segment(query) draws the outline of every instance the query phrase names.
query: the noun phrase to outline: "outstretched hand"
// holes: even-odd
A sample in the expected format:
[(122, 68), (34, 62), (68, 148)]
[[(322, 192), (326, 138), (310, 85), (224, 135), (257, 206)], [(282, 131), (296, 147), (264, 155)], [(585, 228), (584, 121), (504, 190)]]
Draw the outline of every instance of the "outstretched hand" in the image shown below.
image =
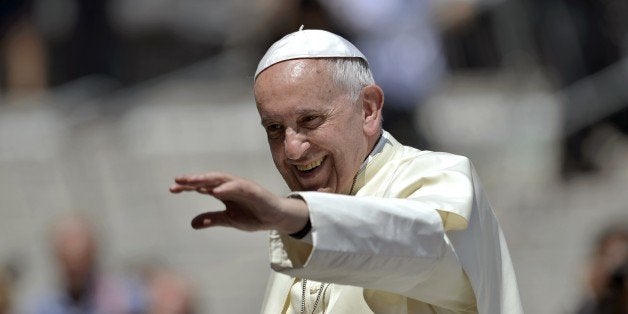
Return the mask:
[(217, 226), (225, 226), (247, 231), (266, 230), (275, 229), (287, 233), (294, 233), (301, 229), (307, 222), (309, 213), (305, 202), (299, 199), (279, 197), (252, 181), (225, 173), (204, 173), (179, 176), (175, 178), (175, 183), (170, 188), (170, 192), (175, 193), (190, 191), (210, 195), (224, 203), (225, 207), (223, 211), (206, 212), (195, 217), (192, 221), (192, 227), (196, 229)]

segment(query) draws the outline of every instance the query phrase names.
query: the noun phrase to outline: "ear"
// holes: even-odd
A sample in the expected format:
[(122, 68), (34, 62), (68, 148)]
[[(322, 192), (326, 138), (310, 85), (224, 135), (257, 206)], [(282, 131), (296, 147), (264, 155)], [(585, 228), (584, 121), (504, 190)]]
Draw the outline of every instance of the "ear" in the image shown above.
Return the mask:
[(369, 85), (363, 88), (362, 106), (364, 122), (363, 129), (366, 135), (372, 135), (378, 134), (381, 128), (382, 116), (382, 109), (384, 101), (384, 97), (383, 90), (377, 85)]

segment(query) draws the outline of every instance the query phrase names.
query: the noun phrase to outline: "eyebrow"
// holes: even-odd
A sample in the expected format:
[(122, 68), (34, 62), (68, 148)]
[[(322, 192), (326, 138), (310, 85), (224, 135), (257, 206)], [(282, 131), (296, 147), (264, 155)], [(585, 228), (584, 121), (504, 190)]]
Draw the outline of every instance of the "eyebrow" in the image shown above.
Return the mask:
[(308, 115), (313, 114), (319, 114), (325, 110), (315, 109), (297, 109), (296, 112), (297, 115), (300, 116)]
[(262, 118), (260, 122), (261, 125), (264, 126), (269, 123), (275, 120), (271, 118)]
[[(300, 117), (301, 116), (303, 116), (315, 114), (320, 114), (325, 112), (325, 110), (317, 109), (300, 108), (295, 110), (295, 114)], [(278, 116), (282, 116), (279, 114), (269, 114), (265, 117), (261, 117), (261, 124), (264, 125), (271, 122), (279, 119), (275, 118)]]

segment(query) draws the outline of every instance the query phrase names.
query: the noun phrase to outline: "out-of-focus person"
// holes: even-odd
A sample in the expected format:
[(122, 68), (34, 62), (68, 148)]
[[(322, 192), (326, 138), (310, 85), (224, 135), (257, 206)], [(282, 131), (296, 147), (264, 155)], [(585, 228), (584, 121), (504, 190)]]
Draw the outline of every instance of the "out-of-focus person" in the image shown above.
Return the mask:
[(17, 275), (17, 269), (11, 265), (6, 265), (0, 269), (0, 314), (7, 314), (14, 313), (14, 285)]
[(94, 228), (86, 218), (76, 215), (69, 215), (61, 218), (53, 226), (51, 236), (51, 247), (58, 266), (59, 284), (56, 290), (50, 291), (40, 298), (33, 301), (33, 308), (29, 310), (34, 314), (102, 313), (112, 314), (145, 313), (145, 303), (143, 291), (140, 285), (131, 280), (118, 278), (107, 274), (98, 267), (99, 249)]
[(0, 272), (0, 314), (6, 314), (10, 313), (11, 309), (11, 285), (7, 278), (4, 272)]
[(148, 314), (189, 314), (198, 313), (195, 309), (195, 299), (192, 285), (188, 279), (181, 275), (173, 271), (159, 268), (151, 270), (147, 275), (146, 281), (148, 301)]
[(33, 0), (0, 1), (0, 91), (9, 96), (23, 96), (33, 92), (42, 91), (47, 85), (47, 61), (44, 44), (41, 34), (33, 18), (32, 13)]
[(623, 314), (628, 313), (628, 280), (625, 279), (628, 274), (628, 224), (615, 227), (610, 227), (603, 231), (596, 241), (587, 274), (587, 286), (589, 294), (579, 308), (577, 314)]

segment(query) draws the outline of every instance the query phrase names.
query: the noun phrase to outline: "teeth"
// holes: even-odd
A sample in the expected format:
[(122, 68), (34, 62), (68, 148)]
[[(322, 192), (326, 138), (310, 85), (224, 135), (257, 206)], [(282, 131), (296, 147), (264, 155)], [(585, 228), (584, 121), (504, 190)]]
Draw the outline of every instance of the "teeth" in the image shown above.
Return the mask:
[(319, 159), (321, 160), (318, 160), (306, 165), (297, 165), (297, 169), (300, 171), (307, 171), (313, 169), (317, 167), (322, 163), (323, 159)]

